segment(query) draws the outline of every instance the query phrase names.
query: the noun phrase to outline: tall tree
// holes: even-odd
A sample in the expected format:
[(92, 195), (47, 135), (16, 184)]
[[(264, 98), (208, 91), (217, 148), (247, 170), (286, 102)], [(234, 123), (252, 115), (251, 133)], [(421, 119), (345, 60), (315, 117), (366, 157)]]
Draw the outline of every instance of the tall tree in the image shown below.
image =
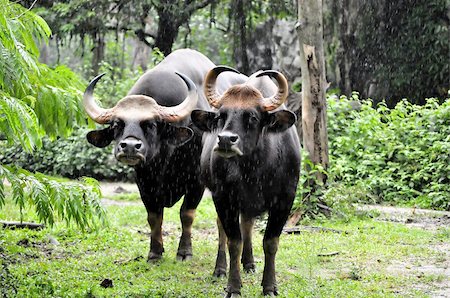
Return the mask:
[[(92, 72), (97, 74), (101, 62), (105, 56), (105, 42), (108, 36), (121, 32), (125, 34), (131, 34), (142, 43), (151, 48), (157, 48), (165, 55), (170, 54), (174, 43), (178, 35), (180, 27), (188, 23), (193, 13), (218, 0), (188, 0), (184, 1), (170, 0), (142, 0), (137, 2), (129, 0), (118, 1), (102, 0), (93, 1), (89, 0), (52, 0), (38, 4), (46, 9), (38, 11), (49, 23), (57, 38), (63, 40), (76, 36), (80, 38), (82, 45), (86, 40), (91, 44), (92, 58)], [(155, 31), (147, 30), (149, 18), (157, 24)], [(25, 3), (31, 0), (21, 0)], [(153, 17), (156, 11), (157, 17)]]
[[(29, 152), (42, 145), (41, 138), (46, 134), (54, 139), (58, 136), (68, 136), (74, 125), (86, 123), (84, 112), (80, 105), (82, 83), (79, 78), (66, 67), (60, 66), (52, 69), (36, 60), (39, 53), (36, 40), (46, 41), (51, 33), (49, 28), (43, 19), (18, 4), (5, 0), (0, 0), (0, 137), (2, 146), (21, 143), (22, 148)], [(41, 221), (51, 224), (59, 217), (69, 222), (73, 221), (83, 228), (95, 223), (94, 216), (104, 218), (104, 212), (99, 202), (100, 194), (95, 180), (85, 178), (84, 183), (74, 182), (65, 182), (37, 173), (31, 173), (12, 165), (0, 165), (0, 209), (4, 206), (9, 192), (12, 200), (21, 210), (27, 206), (34, 206), (38, 217)], [(9, 181), (11, 192), (5, 191), (5, 181)]]
[[(326, 170), (329, 162), (328, 149), (327, 124), (327, 112), (325, 95), (328, 83), (326, 82), (323, 44), (322, 0), (298, 0), (298, 23), (297, 27), (300, 44), (300, 50), (302, 81), (302, 117), (303, 147), (308, 154), (311, 162), (315, 165), (321, 167)], [(307, 183), (313, 190), (317, 188), (317, 183), (322, 184), (326, 182), (327, 177), (324, 171), (317, 171), (315, 174), (315, 179), (310, 179)]]
[(178, 35), (179, 29), (181, 26), (189, 22), (191, 16), (195, 11), (204, 8), (217, 0), (203, 0), (199, 1), (191, 0), (182, 1), (172, 0), (161, 0), (154, 2), (155, 7), (158, 14), (158, 29), (153, 46), (158, 48), (164, 55), (168, 55), (172, 50), (173, 43)]

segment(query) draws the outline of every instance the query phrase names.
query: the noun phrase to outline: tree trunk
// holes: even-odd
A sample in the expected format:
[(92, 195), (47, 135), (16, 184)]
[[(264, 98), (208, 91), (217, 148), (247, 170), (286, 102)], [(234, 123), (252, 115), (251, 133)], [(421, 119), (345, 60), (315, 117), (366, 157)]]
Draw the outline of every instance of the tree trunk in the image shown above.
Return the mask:
[(236, 17), (235, 23), (236, 27), (235, 33), (238, 37), (235, 43), (235, 52), (239, 62), (241, 63), (240, 67), (240, 71), (245, 74), (249, 74), (249, 63), (247, 53), (247, 33), (246, 16), (244, 4), (244, 0), (236, 0), (236, 13), (235, 11)]
[(105, 44), (103, 33), (101, 33), (97, 32), (93, 38), (94, 42), (94, 46), (92, 50), (93, 51), (92, 62), (92, 69), (93, 75), (97, 75), (99, 71), (100, 65), (104, 58), (104, 54)]
[[(322, 0), (298, 0), (298, 17), (299, 21), (297, 27), (300, 44), (300, 53), (302, 80), (302, 117), (303, 147), (309, 155), (309, 158), (314, 165), (320, 165), (326, 170), (329, 162), (328, 149), (327, 124), (326, 104), (325, 93), (328, 85), (325, 76), (325, 70), (323, 44), (323, 35)], [(319, 171), (315, 174), (315, 178), (307, 182), (309, 187), (313, 190), (317, 189), (317, 184), (324, 184), (327, 178), (326, 174)]]
[(155, 36), (154, 32), (149, 32), (151, 31), (150, 27), (153, 19), (148, 16), (148, 12), (149, 8), (144, 6), (142, 15), (141, 16), (142, 35), (140, 39), (139, 35), (135, 40), (136, 44), (134, 48), (133, 60), (132, 63), (132, 69), (139, 67), (145, 72), (147, 69), (147, 65), (149, 61), (150, 52), (151, 48), (145, 41), (146, 40), (141, 40), (141, 38), (145, 39), (146, 38), (145, 34), (149, 34), (151, 36)]
[(159, 17), (158, 24), (158, 28), (154, 46), (158, 48), (165, 56), (169, 55), (171, 53), (173, 44), (177, 38), (179, 27), (179, 21), (175, 19), (171, 13), (163, 11), (158, 12)]
[(351, 47), (354, 46), (350, 44), (350, 36), (352, 33), (349, 27), (349, 0), (340, 0), (338, 8), (339, 32), (340, 41), (341, 43), (338, 52), (337, 59), (339, 64), (340, 74), (341, 81), (339, 87), (343, 94), (350, 95), (352, 91), (351, 81), (350, 77), (351, 59)]

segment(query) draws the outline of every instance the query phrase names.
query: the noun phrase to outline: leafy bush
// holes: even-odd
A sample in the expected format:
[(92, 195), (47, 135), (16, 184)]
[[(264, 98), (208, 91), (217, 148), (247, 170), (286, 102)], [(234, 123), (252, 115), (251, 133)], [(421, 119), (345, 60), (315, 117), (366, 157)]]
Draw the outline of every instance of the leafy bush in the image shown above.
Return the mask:
[(93, 146), (86, 141), (87, 128), (80, 128), (75, 131), (73, 135), (66, 139), (60, 139), (56, 141), (51, 141), (47, 138), (44, 138), (42, 148), (30, 154), (25, 151), (19, 146), (8, 147), (0, 152), (0, 163), (5, 164), (13, 164), (32, 172), (41, 172), (50, 175), (54, 175), (72, 178), (76, 178), (86, 176), (93, 177), (97, 179), (120, 180), (128, 180), (132, 179), (132, 169), (117, 162), (112, 153), (112, 146), (105, 148), (98, 148)]
[(354, 94), (352, 100), (342, 96), (338, 98), (332, 95), (328, 99), (329, 109), (328, 124), (330, 144), (330, 173), (332, 180), (354, 185), (362, 182), (382, 201), (386, 201), (398, 204), (412, 204), (422, 207), (429, 207), (450, 210), (450, 98), (441, 104), (435, 99), (427, 99), (427, 103), (423, 106), (414, 105), (406, 100), (400, 102), (391, 110), (383, 102), (374, 108), (370, 100), (361, 101), (360, 108), (354, 109), (354, 102), (358, 102), (358, 95)]

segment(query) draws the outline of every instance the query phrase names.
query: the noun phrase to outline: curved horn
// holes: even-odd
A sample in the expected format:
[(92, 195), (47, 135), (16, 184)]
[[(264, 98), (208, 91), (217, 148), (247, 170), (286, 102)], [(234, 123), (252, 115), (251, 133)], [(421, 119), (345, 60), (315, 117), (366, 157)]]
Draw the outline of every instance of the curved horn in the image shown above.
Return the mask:
[(105, 109), (100, 107), (95, 101), (93, 94), (95, 86), (100, 79), (106, 73), (103, 73), (94, 78), (89, 84), (84, 93), (83, 98), (83, 105), (86, 112), (91, 119), (96, 122), (100, 124), (104, 124), (110, 122), (112, 115), (112, 109)]
[(176, 122), (181, 120), (189, 116), (192, 111), (196, 106), (198, 98), (197, 89), (195, 85), (192, 80), (185, 75), (181, 73), (175, 72), (186, 84), (188, 88), (188, 94), (184, 101), (176, 106), (169, 107), (159, 106), (159, 112), (161, 119), (170, 122)]
[(265, 111), (269, 111), (273, 110), (277, 108), (284, 103), (287, 98), (288, 94), (288, 83), (284, 75), (277, 71), (271, 70), (265, 70), (255, 76), (258, 77), (264, 76), (266, 75), (275, 78), (278, 84), (278, 90), (276, 94), (270, 97), (264, 98), (262, 100), (262, 106)]
[(221, 73), (227, 71), (231, 71), (240, 74), (240, 72), (232, 68), (225, 66), (217, 66), (209, 71), (206, 76), (205, 79), (204, 87), (204, 91), (206, 98), (211, 106), (216, 108), (220, 108), (221, 104), (220, 101), (221, 97), (222, 96), (217, 93), (215, 86), (217, 77)]

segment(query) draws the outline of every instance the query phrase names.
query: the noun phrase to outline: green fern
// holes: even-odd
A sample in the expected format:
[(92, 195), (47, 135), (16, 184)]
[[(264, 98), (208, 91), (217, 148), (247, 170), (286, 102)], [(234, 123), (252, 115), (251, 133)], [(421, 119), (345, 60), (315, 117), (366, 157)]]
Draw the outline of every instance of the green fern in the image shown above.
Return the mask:
[[(30, 152), (42, 146), (42, 137), (47, 134), (52, 140), (59, 136), (69, 136), (74, 125), (87, 123), (80, 103), (81, 93), (84, 84), (81, 79), (66, 67), (60, 65), (54, 69), (38, 62), (39, 50), (35, 41), (46, 42), (51, 33), (50, 29), (43, 19), (20, 5), (6, 0), (0, 0), (0, 139), (4, 139), (10, 144), (20, 144), (25, 151)], [(98, 221), (105, 222), (104, 211), (99, 202), (100, 197), (99, 186), (95, 180), (86, 178), (78, 182), (66, 182), (38, 173), (32, 173), (15, 166), (0, 165), (0, 209), (6, 202), (5, 181), (11, 186), (12, 201), (22, 210), (27, 206), (33, 206), (40, 221), (52, 225), (58, 220), (64, 220), (68, 224), (73, 221), (82, 229), (94, 226)]]

